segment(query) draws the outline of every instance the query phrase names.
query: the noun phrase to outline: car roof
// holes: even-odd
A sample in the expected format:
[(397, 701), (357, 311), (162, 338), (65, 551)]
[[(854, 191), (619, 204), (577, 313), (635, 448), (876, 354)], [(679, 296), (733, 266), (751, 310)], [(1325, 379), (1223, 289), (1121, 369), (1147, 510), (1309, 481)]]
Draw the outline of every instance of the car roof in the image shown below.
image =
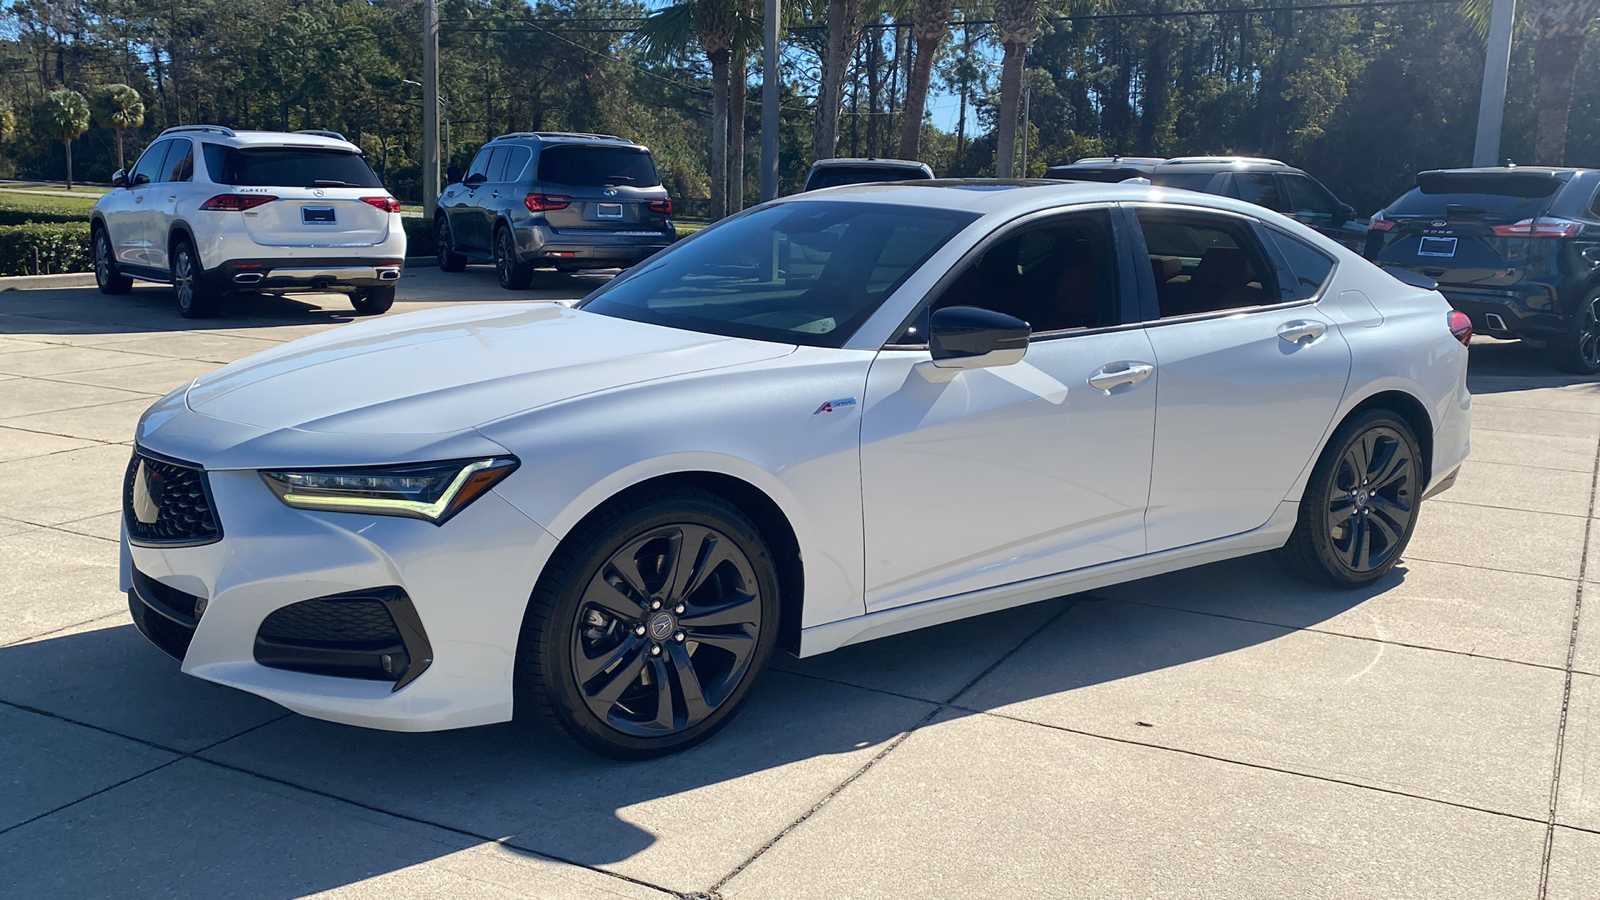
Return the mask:
[(239, 148), (276, 146), (336, 150), (358, 153), (362, 152), (359, 147), (336, 132), (311, 130), (290, 132), (242, 130), (238, 131), (221, 126), (204, 125), (170, 127), (162, 132), (157, 139), (175, 136), (188, 136), (202, 138), (209, 142)]
[[(1151, 166), (1169, 161), (1164, 157), (1112, 156), (1110, 157), (1087, 157), (1078, 159), (1069, 164), (1074, 166), (1139, 165)], [(1051, 168), (1058, 168), (1068, 164), (1063, 164)]]
[(778, 202), (860, 202), (887, 203), (942, 210), (969, 211), (981, 215), (1009, 218), (1072, 204), (1154, 201), (1180, 201), (1187, 205), (1237, 212), (1263, 219), (1289, 221), (1261, 207), (1225, 197), (1179, 189), (1126, 182), (1108, 183), (1037, 179), (949, 178), (908, 182), (847, 185), (791, 195)]
[(1179, 170), (1200, 173), (1212, 173), (1226, 171), (1300, 171), (1279, 160), (1255, 157), (1233, 156), (1197, 156), (1173, 158), (1159, 164), (1156, 168), (1162, 170)]
[(568, 132), (514, 132), (500, 135), (492, 139), (489, 143), (508, 142), (538, 143), (597, 146), (618, 146), (631, 149), (648, 149), (642, 145), (618, 136), (594, 133)]
[(886, 158), (872, 158), (832, 158), (814, 161), (812, 171), (821, 169), (837, 167), (889, 168), (910, 168), (927, 169), (931, 172), (931, 168), (921, 161)]

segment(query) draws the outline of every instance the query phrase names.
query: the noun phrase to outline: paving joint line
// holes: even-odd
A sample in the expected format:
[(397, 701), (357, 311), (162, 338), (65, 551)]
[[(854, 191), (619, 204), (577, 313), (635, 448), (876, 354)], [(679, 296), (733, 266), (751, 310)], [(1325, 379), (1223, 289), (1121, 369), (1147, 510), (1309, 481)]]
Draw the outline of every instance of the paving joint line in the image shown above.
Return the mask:
[(1432, 498), (1431, 502), (1485, 509), (1494, 509), (1506, 511), (1530, 513), (1563, 517), (1568, 518), (1588, 518), (1586, 514), (1556, 512), (1551, 510), (1533, 509), (1457, 500), (1451, 500), (1441, 497)]
[(1548, 573), (1509, 569), (1491, 566), (1486, 566), (1462, 562), (1452, 559), (1442, 559), (1429, 556), (1421, 556), (1410, 553), (1408, 548), (1405, 558), (1434, 563), (1454, 565), (1480, 570), (1497, 572), (1507, 574), (1547, 578), (1576, 583), (1581, 579), (1581, 564), (1580, 568), (1580, 576), (1553, 575)]
[(60, 533), (89, 538), (115, 544), (120, 544), (120, 539), (107, 538), (103, 536), (74, 531), (60, 526), (84, 521), (89, 518), (93, 518), (118, 512), (120, 510), (109, 510), (109, 511), (92, 515), (84, 518), (54, 525), (35, 522), (24, 519), (11, 519), (14, 521), (37, 528), (55, 531)]
[(0, 643), (0, 650), (47, 638), (73, 629), (105, 620), (122, 618), (123, 614), (119, 613), (109, 613), (78, 622), (54, 628), (44, 632)]

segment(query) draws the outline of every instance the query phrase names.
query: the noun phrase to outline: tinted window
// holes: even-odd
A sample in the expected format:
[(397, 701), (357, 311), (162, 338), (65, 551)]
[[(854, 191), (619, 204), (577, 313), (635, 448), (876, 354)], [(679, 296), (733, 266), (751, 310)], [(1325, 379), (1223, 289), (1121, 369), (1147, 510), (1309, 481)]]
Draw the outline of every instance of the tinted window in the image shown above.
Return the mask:
[(1329, 279), (1334, 267), (1334, 259), (1302, 241), (1272, 229), (1267, 229), (1271, 239), (1284, 259), (1294, 281), (1282, 284), (1281, 298), (1286, 302), (1308, 299), (1315, 295)]
[(1215, 175), (1209, 173), (1176, 172), (1156, 170), (1149, 176), (1153, 185), (1196, 191), (1205, 193)]
[(1282, 180), (1287, 194), (1288, 209), (1295, 214), (1305, 215), (1333, 216), (1338, 204), (1328, 192), (1307, 176), (1297, 175), (1285, 175)]
[(1414, 188), (1392, 204), (1386, 211), (1386, 215), (1393, 217), (1421, 216), (1458, 218), (1487, 217), (1498, 219), (1518, 219), (1536, 216), (1544, 210), (1554, 192), (1553, 182), (1548, 190), (1475, 190), (1471, 188), (1496, 186), (1443, 182), (1428, 189)]
[(192, 141), (185, 139), (175, 139), (166, 155), (162, 168), (162, 176), (160, 180), (167, 182), (184, 182), (192, 180), (193, 166)]
[(1100, 212), (1070, 216), (1044, 224), (1026, 227), (985, 249), (935, 301), (933, 307), (970, 306), (992, 309), (1027, 321), (1035, 333), (1116, 325), (1120, 321), (1116, 279), (1116, 257), (1108, 214)]
[(1279, 192), (1276, 177), (1270, 174), (1239, 173), (1232, 176), (1235, 195), (1241, 200), (1281, 212), (1287, 209)]
[(505, 167), (510, 155), (510, 147), (501, 146), (493, 148), (487, 164), (487, 179), (491, 182), (505, 182)]
[(547, 146), (540, 154), (538, 178), (541, 182), (577, 187), (596, 187), (606, 185), (622, 185), (644, 187), (658, 186), (660, 182), (652, 159), (647, 151), (618, 147), (586, 146)]
[(532, 156), (531, 149), (525, 146), (512, 146), (508, 150), (505, 166), (500, 181), (520, 181)]
[(212, 166), (213, 155), (208, 146), (207, 160), (213, 179), (220, 183), (238, 186), (325, 187), (349, 187), (382, 188), (381, 182), (362, 157), (347, 151), (276, 147), (259, 149), (219, 147), (220, 165)]
[(844, 185), (912, 180), (926, 180), (930, 177), (920, 167), (866, 166), (830, 166), (815, 170), (808, 180), (806, 190), (813, 190)]
[(148, 148), (139, 160), (128, 181), (132, 185), (148, 182), (159, 182), (163, 173), (165, 156), (175, 142), (171, 140), (165, 140), (157, 143)]
[(491, 158), (494, 148), (484, 148), (475, 156), (465, 177), (467, 179), (472, 179), (474, 175), (481, 176), (487, 181)]
[(1279, 299), (1273, 267), (1245, 221), (1217, 216), (1140, 210), (1139, 217), (1158, 291), (1159, 312), (1162, 318), (1277, 303)]
[(969, 213), (880, 204), (809, 202), (792, 202), (761, 209), (718, 225), (622, 276), (581, 306), (586, 311), (708, 333), (826, 347), (840, 347), (897, 287), (955, 233), (978, 217)]

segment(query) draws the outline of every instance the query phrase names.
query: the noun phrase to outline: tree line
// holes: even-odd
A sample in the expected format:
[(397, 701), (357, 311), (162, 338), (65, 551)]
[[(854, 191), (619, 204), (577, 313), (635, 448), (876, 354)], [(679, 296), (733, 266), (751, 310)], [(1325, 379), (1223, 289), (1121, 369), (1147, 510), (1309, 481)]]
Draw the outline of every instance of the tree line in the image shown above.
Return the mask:
[[(794, 0), (786, 1), (780, 111), (781, 184), (795, 191), (812, 159), (837, 155), (920, 157), (942, 175), (1040, 175), (1046, 166), (1082, 156), (1236, 153), (1276, 156), (1310, 170), (1364, 213), (1392, 199), (1420, 168), (1468, 164), (1471, 154), (1490, 0), (1379, 0), (1363, 4), (1277, 0)], [(0, 176), (104, 179), (165, 126), (204, 122), (256, 129), (335, 129), (360, 144), (393, 191), (411, 200), (420, 193), (421, 0), (16, 0), (0, 19)], [(446, 162), (465, 167), (478, 146), (496, 134), (518, 130), (575, 130), (623, 135), (651, 146), (673, 196), (715, 217), (753, 202), (759, 106), (760, 0), (684, 0), (653, 8), (635, 0), (441, 0), (440, 66)], [(1522, 0), (1519, 10), (1502, 155), (1523, 163), (1600, 165), (1600, 0)]]

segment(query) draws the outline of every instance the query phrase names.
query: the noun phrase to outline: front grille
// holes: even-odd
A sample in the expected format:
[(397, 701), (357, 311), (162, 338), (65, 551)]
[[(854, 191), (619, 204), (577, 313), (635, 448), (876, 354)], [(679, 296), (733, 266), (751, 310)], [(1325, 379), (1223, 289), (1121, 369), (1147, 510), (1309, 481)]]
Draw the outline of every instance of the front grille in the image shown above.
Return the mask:
[(142, 545), (187, 546), (211, 543), (221, 539), (222, 530), (215, 514), (206, 473), (198, 466), (160, 457), (137, 448), (126, 471), (124, 489), (124, 516), (131, 542)]
[(183, 660), (197, 627), (199, 618), (203, 613), (204, 604), (201, 598), (178, 590), (155, 580), (136, 569), (132, 572), (133, 589), (129, 591), (130, 612), (137, 627), (144, 636), (159, 648), (179, 661)]
[(395, 682), (395, 691), (409, 683), (431, 664), (431, 648), (410, 598), (399, 587), (385, 587), (307, 600), (284, 607), (268, 615), (258, 630), (253, 655), (260, 665), (305, 673)]

